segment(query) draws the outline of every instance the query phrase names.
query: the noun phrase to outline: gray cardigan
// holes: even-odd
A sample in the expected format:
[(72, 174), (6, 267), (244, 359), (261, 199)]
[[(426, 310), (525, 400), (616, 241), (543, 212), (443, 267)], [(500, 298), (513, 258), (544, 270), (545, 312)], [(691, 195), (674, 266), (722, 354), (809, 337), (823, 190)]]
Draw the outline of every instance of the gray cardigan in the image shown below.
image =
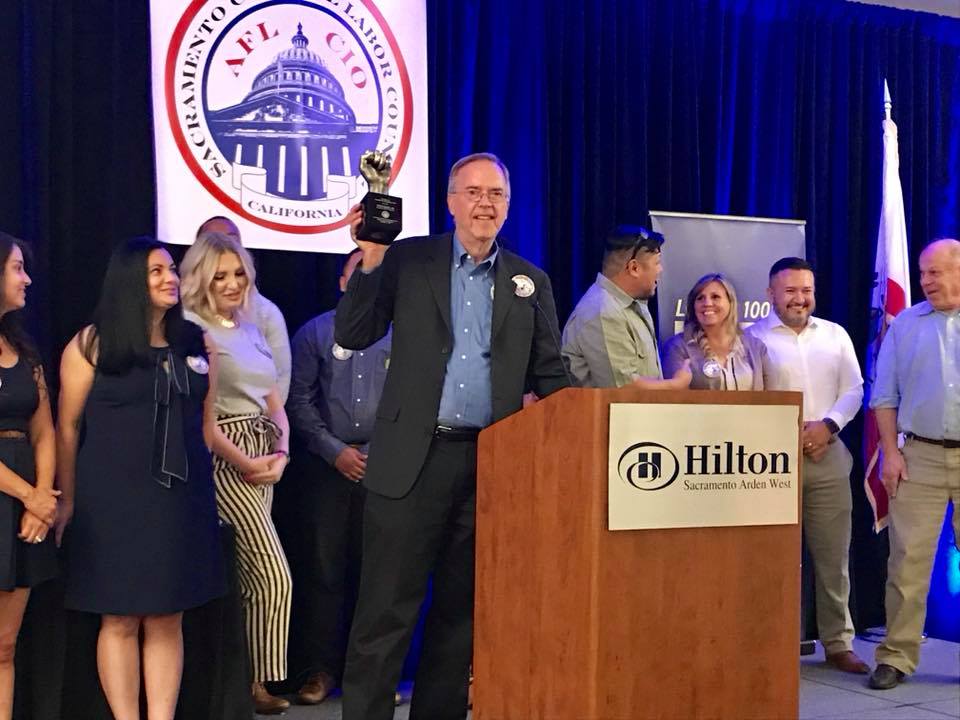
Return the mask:
[[(662, 347), (662, 362), (664, 377), (669, 379), (679, 369), (685, 359), (690, 358), (693, 377), (690, 385), (690, 389), (710, 389), (723, 390), (720, 377), (712, 378), (705, 376), (702, 370), (705, 357), (697, 342), (693, 338), (687, 339), (682, 331), (668, 340)], [(773, 367), (765, 346), (758, 338), (742, 333), (739, 338), (745, 350), (746, 360), (753, 372), (752, 390), (758, 391), (773, 387)]]

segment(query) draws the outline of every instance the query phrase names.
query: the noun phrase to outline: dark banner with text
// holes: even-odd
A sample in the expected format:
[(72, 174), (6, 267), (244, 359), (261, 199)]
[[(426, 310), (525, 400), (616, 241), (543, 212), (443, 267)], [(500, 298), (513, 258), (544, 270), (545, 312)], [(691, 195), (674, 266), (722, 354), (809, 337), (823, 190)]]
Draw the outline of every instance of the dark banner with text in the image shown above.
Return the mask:
[(741, 324), (745, 327), (768, 315), (771, 309), (766, 293), (769, 267), (777, 260), (786, 256), (805, 257), (805, 221), (714, 215), (704, 215), (651, 211), (652, 227), (666, 237), (663, 247), (663, 269), (658, 286), (659, 331), (661, 342), (682, 331), (688, 293), (698, 279), (709, 273), (721, 272), (730, 279), (737, 291)]

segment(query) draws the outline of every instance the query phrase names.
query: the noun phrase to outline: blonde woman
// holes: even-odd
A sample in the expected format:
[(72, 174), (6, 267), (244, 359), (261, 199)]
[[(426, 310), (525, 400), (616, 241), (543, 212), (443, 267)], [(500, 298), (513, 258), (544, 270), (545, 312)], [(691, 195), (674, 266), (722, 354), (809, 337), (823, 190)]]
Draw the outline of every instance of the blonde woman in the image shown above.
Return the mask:
[(289, 705), (289, 701), (270, 695), (262, 683), (285, 679), (287, 671), (287, 644), (292, 583), (288, 564), (271, 518), (273, 485), (280, 480), (289, 459), (289, 427), (278, 384), (276, 367), (268, 343), (247, 314), (256, 272), (249, 254), (235, 239), (220, 233), (202, 233), (185, 255), (181, 264), (183, 303), (186, 317), (204, 328), (215, 343), (219, 370), (214, 405), (217, 419), (213, 442), (216, 497), (219, 515), (236, 528), (238, 567), (252, 670), (252, 696), (258, 714), (281, 714)]
[(761, 390), (770, 386), (771, 368), (766, 349), (762, 342), (743, 333), (739, 325), (738, 302), (735, 289), (728, 279), (719, 273), (711, 273), (699, 278), (688, 295), (683, 331), (668, 340), (662, 349), (664, 377), (671, 377), (683, 366), (684, 360), (689, 359), (693, 378), (690, 384), (690, 389), (745, 390)]

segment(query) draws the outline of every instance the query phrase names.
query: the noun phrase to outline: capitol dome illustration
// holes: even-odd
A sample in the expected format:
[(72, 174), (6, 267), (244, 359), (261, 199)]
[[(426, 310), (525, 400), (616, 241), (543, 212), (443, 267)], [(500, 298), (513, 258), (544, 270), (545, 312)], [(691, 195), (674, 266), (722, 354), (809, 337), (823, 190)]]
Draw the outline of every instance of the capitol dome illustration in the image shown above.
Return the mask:
[(269, 64), (257, 73), (250, 90), (239, 103), (219, 110), (208, 111), (206, 117), (219, 149), (233, 163), (264, 168), (267, 176), (267, 191), (271, 194), (292, 199), (312, 199), (326, 197), (328, 175), (353, 175), (355, 165), (363, 151), (374, 147), (379, 129), (376, 125), (358, 125), (354, 111), (347, 102), (343, 88), (319, 54), (311, 50), (301, 22), (291, 40), (291, 46), (277, 54)]

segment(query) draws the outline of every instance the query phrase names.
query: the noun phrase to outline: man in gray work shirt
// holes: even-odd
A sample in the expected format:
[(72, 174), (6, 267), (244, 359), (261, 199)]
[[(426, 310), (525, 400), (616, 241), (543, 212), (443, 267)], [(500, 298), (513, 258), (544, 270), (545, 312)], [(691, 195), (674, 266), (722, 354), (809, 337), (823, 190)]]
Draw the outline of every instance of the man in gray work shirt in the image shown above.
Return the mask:
[(614, 229), (606, 239), (601, 272), (579, 302), (565, 325), (562, 340), (562, 354), (576, 383), (584, 387), (619, 387), (631, 384), (647, 389), (682, 389), (688, 387), (691, 379), (688, 360), (672, 379), (663, 380), (653, 320), (646, 303), (654, 294), (661, 267), (661, 246), (664, 238), (641, 227), (621, 225)]

